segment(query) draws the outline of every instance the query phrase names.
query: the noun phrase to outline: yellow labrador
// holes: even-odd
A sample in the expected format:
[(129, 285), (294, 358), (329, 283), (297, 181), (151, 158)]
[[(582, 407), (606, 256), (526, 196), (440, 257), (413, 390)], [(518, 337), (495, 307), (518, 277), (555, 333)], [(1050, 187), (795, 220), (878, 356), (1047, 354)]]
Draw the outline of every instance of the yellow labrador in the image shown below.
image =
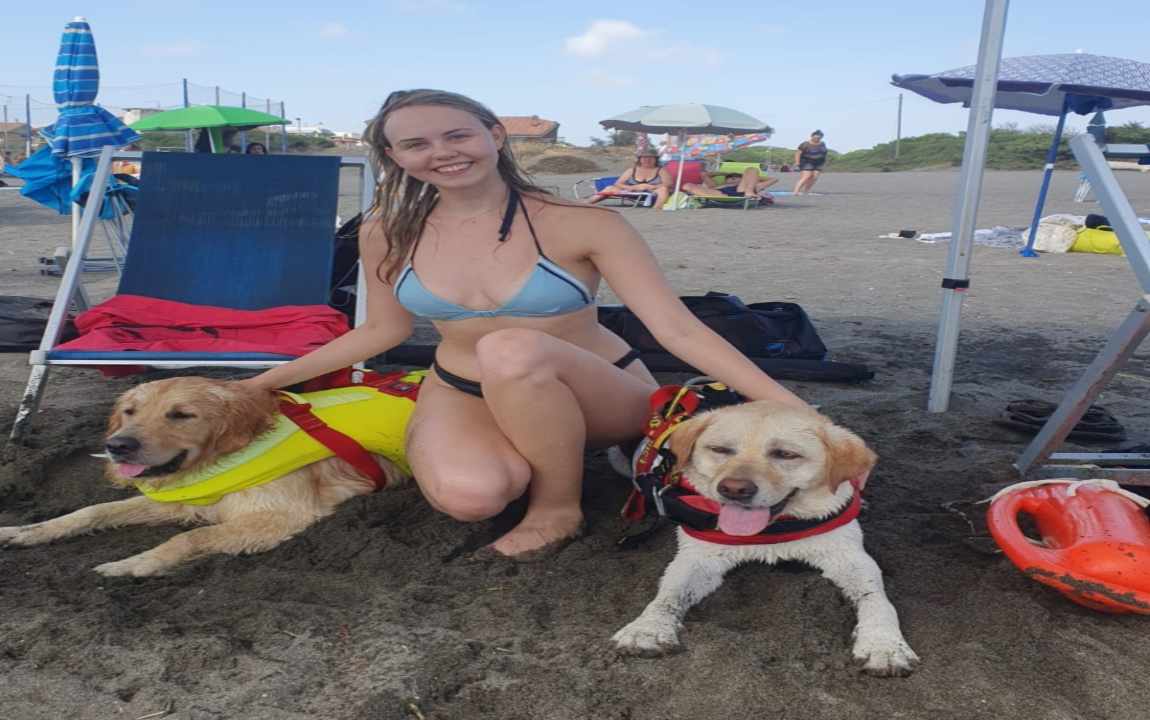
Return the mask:
[[(329, 514), (346, 499), (373, 491), (375, 485), (342, 460), (331, 456), (264, 484), (230, 493), (211, 506), (156, 501), (143, 496), (91, 506), (51, 520), (25, 526), (0, 528), (0, 545), (24, 546), (45, 543), (91, 531), (130, 525), (154, 525), (178, 523), (207, 525), (181, 533), (157, 547), (125, 559), (96, 566), (95, 571), (107, 576), (145, 576), (165, 573), (185, 562), (208, 555), (252, 553), (270, 550)], [(271, 428), (279, 410), (275, 394), (248, 390), (239, 384), (196, 377), (182, 377), (145, 383), (124, 393), (118, 400), (108, 423), (106, 477), (115, 484), (134, 487), (142, 481), (157, 489), (178, 484), (181, 477), (247, 445)], [(390, 488), (405, 480), (402, 472), (384, 457), (375, 455)]]
[[(718, 504), (717, 528), (726, 534), (749, 536), (762, 532), (779, 513), (798, 519), (821, 519), (835, 515), (851, 502), (855, 491), (850, 480), (864, 480), (878, 458), (859, 437), (812, 410), (798, 410), (763, 401), (727, 407), (702, 414), (680, 425), (668, 441), (686, 478), (699, 494)], [(757, 561), (772, 564), (785, 560), (800, 561), (820, 569), (858, 608), (853, 654), (867, 672), (878, 675), (909, 675), (918, 658), (902, 636), (896, 611), (886, 596), (880, 569), (864, 549), (860, 524), (853, 520), (826, 532), (782, 543), (733, 545), (710, 542), (678, 530), (678, 552), (664, 573), (657, 595), (640, 616), (613, 636), (614, 644), (622, 653), (649, 656), (660, 655), (680, 648), (681, 619), (691, 607), (719, 588), (726, 572), (743, 563)]]

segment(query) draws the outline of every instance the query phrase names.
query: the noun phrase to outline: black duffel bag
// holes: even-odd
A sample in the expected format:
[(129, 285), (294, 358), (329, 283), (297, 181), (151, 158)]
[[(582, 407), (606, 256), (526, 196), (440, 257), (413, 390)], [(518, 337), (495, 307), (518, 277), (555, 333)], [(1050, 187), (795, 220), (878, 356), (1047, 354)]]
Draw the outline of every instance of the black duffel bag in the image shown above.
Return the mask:
[[(706, 325), (727, 340), (747, 357), (821, 360), (825, 358), (827, 349), (803, 308), (797, 304), (786, 302), (768, 302), (746, 305), (736, 296), (724, 293), (711, 292), (704, 296), (687, 296), (680, 298), (688, 309)], [(599, 306), (599, 322), (642, 353), (663, 353), (667, 352), (634, 314), (625, 306)]]

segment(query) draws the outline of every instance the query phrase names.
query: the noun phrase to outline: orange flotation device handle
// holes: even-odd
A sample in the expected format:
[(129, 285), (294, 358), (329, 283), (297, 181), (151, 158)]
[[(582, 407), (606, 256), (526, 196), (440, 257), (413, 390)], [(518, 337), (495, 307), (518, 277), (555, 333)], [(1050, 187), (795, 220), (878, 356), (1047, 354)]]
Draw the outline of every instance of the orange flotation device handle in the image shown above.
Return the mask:
[[(1022, 483), (1000, 493), (992, 500), (986, 521), (993, 538), (1011, 561), (1027, 576), (1054, 588), (1076, 603), (1102, 612), (1150, 614), (1150, 521), (1140, 504), (1110, 481), (1091, 480), (1042, 483)], [(1025, 535), (1019, 526), (1019, 515), (1030, 516), (1043, 543), (1037, 544)]]

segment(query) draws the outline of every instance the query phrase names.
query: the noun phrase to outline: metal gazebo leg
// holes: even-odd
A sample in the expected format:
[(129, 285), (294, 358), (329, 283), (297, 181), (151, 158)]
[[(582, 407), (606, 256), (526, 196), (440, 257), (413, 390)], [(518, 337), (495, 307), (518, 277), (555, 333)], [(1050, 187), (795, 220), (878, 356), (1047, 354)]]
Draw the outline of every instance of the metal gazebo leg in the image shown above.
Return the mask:
[(1080, 378), (1066, 393), (1055, 411), (1023, 452), (1015, 466), (1024, 478), (1035, 471), (1063, 442), (1093, 402), (1114, 376), (1125, 364), (1150, 332), (1150, 295), (1144, 295), (1124, 321), (1110, 336), (1105, 346), (1091, 363)]
[(28, 382), (9, 436), (10, 440), (14, 442), (22, 442), (30, 428), (32, 420), (39, 407), (48, 377), (49, 365), (33, 365)]

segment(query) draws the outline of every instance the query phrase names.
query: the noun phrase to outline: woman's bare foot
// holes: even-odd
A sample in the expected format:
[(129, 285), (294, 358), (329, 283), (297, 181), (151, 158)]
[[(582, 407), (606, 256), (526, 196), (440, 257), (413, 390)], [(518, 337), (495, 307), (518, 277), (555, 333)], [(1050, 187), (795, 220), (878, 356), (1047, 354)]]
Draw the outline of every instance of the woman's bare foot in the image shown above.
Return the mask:
[(582, 534), (583, 528), (583, 516), (581, 510), (577, 508), (573, 511), (568, 509), (552, 511), (536, 510), (529, 509), (519, 525), (484, 549), (492, 551), (496, 555), (515, 560), (528, 561), (539, 559), (551, 555)]

